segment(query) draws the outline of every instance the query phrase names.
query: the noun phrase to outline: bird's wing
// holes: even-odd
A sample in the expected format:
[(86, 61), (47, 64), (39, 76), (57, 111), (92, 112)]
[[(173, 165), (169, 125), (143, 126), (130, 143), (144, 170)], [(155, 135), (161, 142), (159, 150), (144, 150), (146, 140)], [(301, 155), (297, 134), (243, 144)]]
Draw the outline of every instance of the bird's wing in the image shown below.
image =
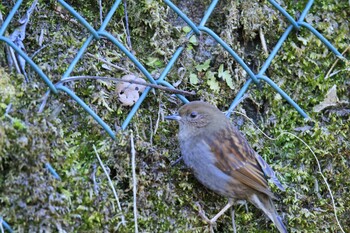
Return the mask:
[[(275, 198), (273, 194), (269, 189), (267, 181), (261, 168), (257, 160), (256, 159), (254, 150), (251, 148), (246, 140), (237, 129), (232, 126), (230, 126), (229, 130), (217, 130), (215, 137), (206, 137), (205, 143), (209, 145), (213, 153), (217, 158), (216, 166), (226, 174), (255, 190), (266, 194), (272, 198)], [(219, 139), (221, 140), (213, 140), (213, 138)]]
[(276, 176), (275, 172), (273, 170), (261, 156), (255, 152), (255, 156), (262, 170), (266, 177), (274, 183), (281, 191), (285, 191), (285, 188), (281, 183)]

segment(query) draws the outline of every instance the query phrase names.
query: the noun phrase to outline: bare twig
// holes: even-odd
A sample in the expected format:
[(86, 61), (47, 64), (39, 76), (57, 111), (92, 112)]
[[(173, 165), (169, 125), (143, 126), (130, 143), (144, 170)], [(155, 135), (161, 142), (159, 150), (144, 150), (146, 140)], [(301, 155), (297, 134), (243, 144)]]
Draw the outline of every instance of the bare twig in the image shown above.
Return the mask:
[(339, 70), (332, 72), (334, 73), (328, 74), (330, 75), (326, 77), (329, 78), (333, 77), (333, 76), (338, 74), (338, 73), (346, 71), (350, 71), (350, 68), (346, 68), (346, 69)]
[(10, 65), (8, 66), (12, 67), (12, 65), (15, 66), (16, 71), (17, 73), (21, 73), (21, 71), (17, 60), (16, 57), (14, 50), (12, 47), (5, 45), (7, 46), (7, 50), (6, 50), (8, 54), (7, 55), (9, 62)]
[(124, 5), (125, 21), (125, 25), (127, 37), (127, 43), (130, 51), (132, 50), (132, 46), (130, 36), (130, 34), (128, 20), (127, 5), (127, 1), (125, 0), (123, 1)]
[(153, 127), (152, 119), (151, 115), (149, 115), (150, 125), (150, 143), (152, 147), (153, 143), (153, 129), (152, 131)]
[(96, 179), (97, 166), (96, 163), (93, 163), (93, 173), (92, 171), (91, 177), (93, 181), (94, 190), (96, 195), (100, 194), (99, 193), (99, 189)]
[(121, 222), (124, 226), (126, 225), (125, 218), (122, 212), (122, 210), (117, 193), (109, 176), (101, 159), (100, 158), (95, 146), (94, 144), (93, 146), (94, 150), (100, 164), (108, 180), (110, 186), (117, 202), (118, 208), (121, 214)]
[(101, 26), (103, 22), (103, 14), (102, 5), (102, 1), (100, 0), (98, 0), (99, 6), (100, 20)]
[(124, 82), (141, 85), (147, 86), (158, 89), (177, 94), (181, 94), (186, 96), (190, 95), (194, 95), (197, 94), (193, 91), (191, 92), (165, 87), (160, 85), (142, 82), (141, 82), (134, 80), (128, 80), (115, 78), (99, 76), (70, 76), (59, 81), (56, 85), (67, 82), (79, 80), (90, 79), (104, 80), (107, 81)]
[[(18, 20), (19, 26), (13, 31), (9, 37), (9, 38), (20, 50), (25, 51), (25, 46), (23, 42), (25, 40), (26, 36), (26, 32), (27, 26), (30, 21), (30, 18), (38, 2), (38, 0), (34, 0), (31, 5), (26, 12), (24, 16)], [(20, 73), (24, 75), (26, 82), (29, 82), (29, 78), (25, 70), (26, 62), (26, 61), (22, 56), (17, 53), (13, 54), (14, 52), (12, 48), (10, 48), (11, 58), (15, 64), (18, 73), (18, 67), (19, 69)]]
[(161, 100), (159, 100), (159, 108), (157, 116), (156, 124), (155, 125), (153, 134), (155, 135), (157, 132), (157, 130), (159, 126), (160, 119), (162, 115), (162, 107)]
[(114, 68), (122, 71), (128, 74), (132, 73), (131, 72), (124, 68), (114, 64), (102, 58), (97, 57), (97, 56), (90, 53), (87, 53), (85, 54), (96, 59)]
[(231, 219), (233, 228), (233, 232), (236, 233), (237, 233), (237, 231), (235, 221), (235, 211), (234, 206), (231, 206)]
[(30, 58), (32, 59), (42, 50), (46, 48), (46, 47), (51, 45), (52, 44), (47, 44), (41, 47), (33, 53), (33, 54)]
[(266, 55), (268, 55), (268, 51), (266, 43), (266, 40), (262, 29), (260, 26), (259, 33), (260, 38), (262, 46), (262, 47)]
[[(327, 73), (325, 77), (325, 79), (328, 79), (330, 76), (332, 71), (340, 59), (338, 57), (331, 67)], [(342, 52), (342, 56), (343, 55), (350, 49), (350, 45)]]
[(170, 166), (173, 167), (179, 163), (183, 158), (183, 156), (182, 156), (180, 157), (176, 160), (176, 161), (171, 163)]
[[(141, 85), (147, 86), (176, 94), (180, 94), (186, 96), (192, 95), (196, 95), (196, 92), (193, 91), (191, 92), (175, 89), (166, 87), (159, 85), (144, 82), (140, 82), (135, 80), (129, 80), (113, 78), (109, 77), (97, 76), (72, 76), (63, 79), (56, 83), (56, 86), (63, 83), (72, 81), (88, 79), (102, 80), (114, 82), (124, 82)], [(43, 111), (50, 93), (48, 90), (42, 98), (42, 103), (39, 108), (38, 112), (40, 113)]]
[(226, 116), (226, 117), (230, 117), (230, 115), (234, 112), (235, 112), (234, 110), (238, 105), (240, 103), (249, 96), (247, 95), (249, 94), (245, 93), (232, 108), (232, 110), (229, 110), (231, 109), (231, 105), (230, 107), (228, 111), (224, 112)]
[(136, 152), (135, 150), (134, 143), (133, 133), (131, 130), (131, 153), (132, 169), (133, 187), (133, 203), (134, 219), (135, 233), (138, 233), (138, 229), (137, 214), (137, 184), (136, 171), (136, 167), (135, 156)]
[(10, 103), (6, 108), (5, 115), (8, 115), (11, 110), (12, 106), (12, 103)]
[(38, 113), (42, 113), (47, 102), (47, 100), (50, 94), (50, 91), (47, 91), (43, 97), (41, 98), (42, 102), (39, 108)]

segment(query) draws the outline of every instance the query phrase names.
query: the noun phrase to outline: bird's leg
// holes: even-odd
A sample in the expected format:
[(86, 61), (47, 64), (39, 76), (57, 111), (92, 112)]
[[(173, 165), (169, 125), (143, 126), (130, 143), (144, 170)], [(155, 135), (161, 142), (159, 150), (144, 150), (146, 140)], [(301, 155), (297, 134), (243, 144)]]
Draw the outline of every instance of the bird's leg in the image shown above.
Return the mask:
[(226, 212), (234, 203), (235, 202), (231, 199), (230, 199), (227, 205), (217, 214), (211, 219), (208, 218), (205, 214), (205, 213), (201, 207), (198, 202), (196, 204), (199, 209), (199, 214), (203, 220), (209, 224), (211, 232), (213, 232), (213, 225), (215, 225), (218, 218)]
[(199, 202), (197, 202), (195, 203), (199, 210), (199, 215), (203, 220), (209, 224), (210, 230), (211, 233), (214, 233), (213, 225), (217, 223), (214, 222), (213, 224), (211, 221), (206, 215), (204, 211), (200, 205)]
[(231, 216), (232, 220), (233, 232), (236, 233), (237, 233), (235, 221), (235, 213), (234, 206), (232, 206), (231, 209)]
[(217, 214), (211, 219), (210, 218), (210, 222), (216, 222), (218, 218), (226, 212), (234, 203), (235, 202), (231, 199), (230, 199), (227, 205)]
[(249, 212), (247, 202), (246, 200), (239, 200), (235, 202), (238, 204), (243, 205), (244, 205), (245, 209), (247, 213)]
[(204, 211), (200, 205), (199, 202), (197, 202), (194, 204), (198, 207), (199, 211), (199, 216), (206, 222), (210, 224), (211, 224), (210, 220), (206, 215)]

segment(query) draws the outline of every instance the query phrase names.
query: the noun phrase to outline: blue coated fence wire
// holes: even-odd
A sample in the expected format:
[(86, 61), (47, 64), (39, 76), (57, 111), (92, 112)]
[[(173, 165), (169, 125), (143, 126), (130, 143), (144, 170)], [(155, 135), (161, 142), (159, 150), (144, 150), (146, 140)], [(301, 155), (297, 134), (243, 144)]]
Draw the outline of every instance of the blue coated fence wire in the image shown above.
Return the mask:
[[(166, 76), (173, 66), (181, 54), (185, 47), (184, 46), (180, 46), (175, 52), (166, 66), (162, 72), (158, 80), (156, 80), (157, 84), (163, 85), (170, 88), (174, 88), (172, 85), (165, 81), (164, 80)], [(132, 118), (139, 108), (151, 89), (152, 88), (146, 88), (146, 89), (142, 94), (129, 113), (127, 117), (124, 121), (121, 127), (122, 130), (125, 130), (130, 122)], [(204, 26), (205, 23), (208, 19), (215, 7), (218, 1), (219, 0), (215, 0), (213, 1), (212, 1), (201, 22)], [(188, 103), (189, 101), (183, 96), (179, 94), (175, 95), (184, 103)], [(167, 4), (170, 4), (177, 9), (177, 11), (185, 17), (186, 17), (176, 6), (169, 1), (165, 0), (164, 2)], [(188, 40), (193, 33), (194, 30), (195, 33), (199, 33), (199, 31), (194, 29), (193, 31), (189, 32), (186, 36)], [(188, 19), (188, 20), (194, 27), (194, 24)]]
[[(85, 51), (95, 36), (91, 35), (84, 43), (83, 45), (78, 52), (76, 56), (73, 60), (64, 74), (63, 77), (64, 78), (68, 77), (73, 70), (75, 66), (82, 57)], [(117, 0), (112, 6), (106, 17), (103, 22), (99, 30), (102, 31), (106, 28), (113, 15), (116, 11), (121, 1), (122, 0)], [(76, 16), (79, 21), (83, 21), (84, 22), (84, 26), (93, 34), (97, 34), (97, 31), (92, 28), (87, 22), (86, 20), (77, 13), (76, 14)], [(58, 0), (58, 1), (61, 5), (66, 7), (66, 9), (70, 12), (77, 12), (68, 4), (66, 3), (62, 0)], [(95, 37), (100, 38), (98, 34), (97, 36)]]
[(54, 177), (55, 178), (58, 180), (61, 180), (60, 176), (58, 174), (55, 170), (50, 164), (51, 163), (45, 163), (45, 166)]
[(297, 22), (277, 3), (273, 0), (269, 0), (269, 2), (281, 12), (288, 20), (297, 31), (302, 26), (309, 30), (310, 31), (324, 43), (335, 55), (342, 59), (345, 59), (329, 41), (320, 33), (309, 24), (305, 22), (304, 21), (304, 20), (314, 1), (313, 0), (309, 0), (303, 11), (300, 16)]
[(9, 13), (9, 14), (1, 26), (0, 31), (0, 36), (2, 37), (4, 34), (8, 26), (15, 14), (19, 8), (23, 0), (18, 0), (14, 6)]
[[(343, 58), (336, 48), (314, 28), (304, 20), (314, 1), (309, 0), (304, 9), (300, 17), (296, 20), (274, 0), (268, 0), (290, 23), (282, 35), (266, 60), (257, 74), (255, 74), (228, 44), (209, 28), (204, 25), (212, 14), (219, 0), (213, 0), (206, 11), (198, 26), (194, 23), (174, 4), (169, 0), (163, 0), (167, 5), (183, 19), (192, 30), (186, 36), (187, 40), (194, 34), (199, 35), (203, 32), (209, 35), (215, 40), (241, 65), (248, 75), (247, 80), (232, 102), (227, 112), (228, 117), (237, 105), (242, 97), (247, 91), (252, 82), (256, 84), (262, 80), (267, 83), (274, 89), (305, 118), (309, 116), (280, 88), (268, 77), (264, 75), (270, 64), (293, 29), (298, 30), (303, 27), (310, 31), (317, 37), (339, 58)], [(121, 3), (121, 0), (115, 1), (98, 30), (96, 30), (73, 8), (69, 4), (62, 0), (57, 1), (74, 16), (91, 34), (85, 41), (66, 71), (62, 76), (61, 81), (70, 76), (76, 65), (82, 58), (86, 50), (93, 40), (106, 39), (110, 41), (124, 53), (136, 66), (151, 83), (165, 86), (171, 88), (175, 88), (164, 79), (170, 71), (185, 48), (183, 44), (175, 52), (161, 74), (159, 79), (155, 80), (147, 70), (131, 52), (120, 42), (112, 35), (105, 30), (108, 24)], [(18, 55), (24, 58), (29, 65), (37, 72), (39, 76), (46, 84), (51, 92), (56, 94), (62, 91), (66, 93), (72, 98), (89, 114), (94, 118), (97, 123), (101, 125), (111, 138), (115, 139), (115, 134), (107, 124), (83, 101), (71, 90), (63, 85), (60, 81), (55, 84), (52, 83), (49, 77), (21, 50), (10, 40), (4, 36), (5, 31), (22, 3), (22, 0), (18, 0), (11, 10), (0, 28), (0, 41), (4, 42), (15, 50)], [(122, 124), (121, 129), (125, 130), (133, 117), (152, 88), (148, 86), (133, 107)], [(48, 162), (44, 165), (56, 179), (60, 179), (60, 176)], [(3, 227), (10, 232), (14, 230), (0, 217)], [(188, 101), (183, 95), (175, 94), (182, 102), (187, 103)]]
[(0, 223), (2, 223), (2, 227), (6, 229), (7, 230), (12, 233), (13, 231), (9, 224), (0, 216)]

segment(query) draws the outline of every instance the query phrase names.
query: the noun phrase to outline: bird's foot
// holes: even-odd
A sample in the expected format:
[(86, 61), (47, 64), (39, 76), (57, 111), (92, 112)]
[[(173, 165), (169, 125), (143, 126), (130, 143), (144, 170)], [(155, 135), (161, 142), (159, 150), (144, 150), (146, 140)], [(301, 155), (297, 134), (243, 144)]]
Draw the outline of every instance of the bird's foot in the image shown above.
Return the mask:
[[(210, 227), (210, 231), (213, 233), (214, 232), (213, 227), (216, 226), (216, 222), (218, 218), (224, 214), (234, 203), (235, 202), (231, 199), (230, 199), (227, 205), (217, 214), (211, 219), (208, 218), (205, 214), (205, 213), (198, 202), (196, 202), (196, 206), (197, 206), (199, 210), (199, 214), (204, 221), (208, 223)], [(234, 217), (233, 219), (233, 224), (234, 232), (236, 232), (235, 229), (236, 229), (234, 221)]]
[(214, 227), (216, 227), (216, 220), (210, 219), (206, 216), (205, 211), (204, 211), (199, 203), (200, 202), (197, 202), (195, 203), (198, 208), (199, 212), (199, 215), (203, 220), (204, 221), (208, 224), (210, 228), (210, 232), (213, 233), (214, 233)]

